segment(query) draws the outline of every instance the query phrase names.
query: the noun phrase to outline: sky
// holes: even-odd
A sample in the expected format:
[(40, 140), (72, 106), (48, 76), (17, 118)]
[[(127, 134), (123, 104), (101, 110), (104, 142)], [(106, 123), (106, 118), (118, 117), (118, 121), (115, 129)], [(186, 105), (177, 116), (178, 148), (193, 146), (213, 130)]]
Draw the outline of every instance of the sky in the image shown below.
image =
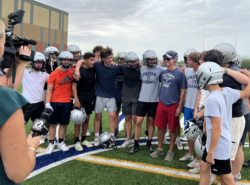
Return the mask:
[(81, 48), (82, 52), (91, 51), (95, 45), (109, 46), (113, 48), (114, 53), (133, 51), (141, 58), (144, 51), (150, 49), (155, 51), (160, 59), (167, 50), (174, 50), (178, 52), (179, 56), (179, 60), (183, 60), (183, 55), (186, 50), (190, 48), (194, 48), (199, 51), (203, 51), (203, 38), (205, 33), (205, 42), (204, 49), (207, 50), (211, 49), (216, 45), (220, 43), (229, 43), (235, 46), (235, 38), (238, 34), (236, 48), (238, 54), (250, 57), (250, 0), (151, 0), (76, 0), (72, 1), (66, 0), (35, 0), (37, 1), (70, 13), (69, 15), (68, 44), (76, 44)]

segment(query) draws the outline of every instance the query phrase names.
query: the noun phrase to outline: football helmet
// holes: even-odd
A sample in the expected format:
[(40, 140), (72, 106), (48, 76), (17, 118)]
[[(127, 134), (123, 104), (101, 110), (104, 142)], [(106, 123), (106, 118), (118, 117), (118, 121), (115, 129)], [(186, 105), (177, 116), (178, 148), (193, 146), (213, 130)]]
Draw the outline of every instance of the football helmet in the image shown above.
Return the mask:
[(214, 48), (214, 49), (219, 51), (222, 52), (222, 53), (224, 57), (223, 61), (223, 65), (230, 62), (234, 62), (236, 59), (236, 50), (234, 46), (228, 43), (219, 43), (221, 44), (217, 44)]
[(52, 62), (56, 62), (56, 59), (52, 59), (50, 56), (50, 54), (51, 54), (55, 53), (57, 57), (59, 54), (59, 52), (57, 48), (52, 46), (50, 46), (46, 48), (44, 52), (45, 58), (47, 60), (51, 59)]
[(118, 57), (118, 64), (122, 64), (121, 62), (121, 58), (122, 60), (123, 58), (125, 63), (125, 56), (127, 52), (121, 52)]
[(202, 158), (206, 145), (206, 135), (202, 133), (202, 134), (199, 135), (195, 141), (194, 147), (197, 155), (198, 155), (199, 158)]
[[(72, 66), (73, 64), (74, 57), (73, 56), (71, 53), (72, 52), (66, 51), (64, 51), (60, 53), (58, 57), (59, 65), (62, 65), (64, 69), (65, 68), (68, 68)], [(70, 63), (68, 64), (63, 63), (62, 60), (70, 60)]]
[(103, 133), (99, 136), (99, 142), (102, 148), (104, 149), (108, 148), (112, 148), (114, 147), (114, 143), (115, 143), (114, 137), (112, 137), (110, 133), (105, 132)]
[[(152, 68), (156, 67), (158, 63), (158, 58), (156, 53), (154, 52), (156, 51), (151, 50), (147, 50), (143, 53), (142, 58), (143, 56), (143, 65), (145, 65)], [(153, 61), (155, 62), (151, 63), (147, 60), (155, 60)]]
[(205, 121), (201, 120), (189, 119), (191, 120), (186, 121), (185, 123), (184, 132), (183, 130), (183, 135), (185, 135), (188, 140), (195, 141), (197, 138), (202, 132), (203, 126), (203, 122)]
[(210, 62), (208, 61), (199, 66), (199, 67), (196, 73), (197, 77), (197, 83), (200, 88), (205, 89), (206, 86), (212, 84), (218, 84), (223, 82), (223, 73), (222, 69), (219, 65), (214, 62)]
[(74, 124), (79, 125), (83, 123), (84, 123), (84, 120), (85, 122), (87, 116), (85, 111), (84, 107), (79, 108), (81, 109), (77, 108), (76, 108), (72, 111), (71, 112), (70, 119)]
[[(35, 52), (34, 60), (30, 62), (30, 64), (31, 68), (35, 69), (37, 71), (44, 71), (45, 65), (46, 65), (46, 61), (44, 55), (43, 54), (39, 52)], [(44, 65), (40, 68), (35, 67), (35, 63), (38, 62), (42, 62), (43, 64)]]
[(187, 58), (190, 53), (194, 52), (198, 52), (196, 49), (192, 48), (187, 50), (184, 52), (184, 61), (186, 66), (188, 66), (187, 60), (189, 59)]
[[(129, 68), (130, 67), (132, 69), (138, 69), (139, 67), (139, 58), (135, 52), (131, 51), (127, 53), (126, 52), (125, 59), (125, 60)], [(133, 63), (136, 62), (135, 64)]]
[(75, 53), (79, 53), (79, 56), (78, 57), (74, 57), (74, 61), (79, 61), (80, 60), (82, 56), (80, 47), (76, 45), (72, 44), (73, 45), (69, 45), (67, 49), (67, 51), (71, 52), (72, 54)]
[(239, 66), (237, 67), (241, 67), (242, 59), (242, 57), (238, 54), (237, 53), (235, 63)]

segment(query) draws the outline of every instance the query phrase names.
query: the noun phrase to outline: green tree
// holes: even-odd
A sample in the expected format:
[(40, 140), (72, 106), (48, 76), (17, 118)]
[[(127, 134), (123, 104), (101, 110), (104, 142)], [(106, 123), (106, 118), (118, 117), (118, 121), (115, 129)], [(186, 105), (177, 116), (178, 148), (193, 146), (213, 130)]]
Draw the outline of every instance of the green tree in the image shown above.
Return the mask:
[(185, 62), (182, 60), (177, 63), (177, 64), (180, 69), (181, 67), (185, 66)]
[(244, 69), (248, 69), (249, 71), (250, 67), (250, 58), (247, 56), (242, 56), (242, 61), (241, 68)]
[(116, 62), (118, 61), (118, 59), (120, 52), (115, 52), (117, 53), (113, 55), (113, 61)]

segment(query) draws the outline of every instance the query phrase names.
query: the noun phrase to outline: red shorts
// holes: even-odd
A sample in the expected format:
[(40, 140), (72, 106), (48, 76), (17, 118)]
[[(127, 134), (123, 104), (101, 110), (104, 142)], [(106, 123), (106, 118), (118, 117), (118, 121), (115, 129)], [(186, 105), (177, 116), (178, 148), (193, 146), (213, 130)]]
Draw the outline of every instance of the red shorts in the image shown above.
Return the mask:
[(179, 123), (179, 117), (175, 117), (175, 114), (177, 109), (179, 105), (179, 103), (171, 104), (173, 105), (166, 106), (160, 101), (159, 101), (156, 114), (155, 121), (154, 125), (159, 128), (166, 129), (168, 124), (169, 130), (174, 131), (176, 130)]

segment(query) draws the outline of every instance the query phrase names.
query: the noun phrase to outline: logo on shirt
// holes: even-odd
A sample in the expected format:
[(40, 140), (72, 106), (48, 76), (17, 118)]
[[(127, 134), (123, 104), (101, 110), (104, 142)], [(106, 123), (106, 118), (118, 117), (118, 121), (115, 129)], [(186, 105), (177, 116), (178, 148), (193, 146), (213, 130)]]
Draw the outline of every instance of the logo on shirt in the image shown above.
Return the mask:
[(198, 88), (197, 82), (197, 78), (196, 75), (189, 75), (191, 76), (187, 76), (188, 86), (188, 88)]
[(67, 75), (59, 82), (59, 85), (63, 85), (72, 83), (72, 79)]
[[(156, 83), (154, 79), (150, 79), (153, 77), (156, 77), (156, 73), (152, 72), (144, 72), (142, 75), (142, 82), (148, 84)], [(145, 81), (143, 78), (145, 75), (147, 79)]]
[(164, 87), (169, 88), (169, 87), (171, 83), (169, 82), (175, 78), (175, 76), (169, 73), (167, 73), (163, 75), (163, 79), (162, 84)]

